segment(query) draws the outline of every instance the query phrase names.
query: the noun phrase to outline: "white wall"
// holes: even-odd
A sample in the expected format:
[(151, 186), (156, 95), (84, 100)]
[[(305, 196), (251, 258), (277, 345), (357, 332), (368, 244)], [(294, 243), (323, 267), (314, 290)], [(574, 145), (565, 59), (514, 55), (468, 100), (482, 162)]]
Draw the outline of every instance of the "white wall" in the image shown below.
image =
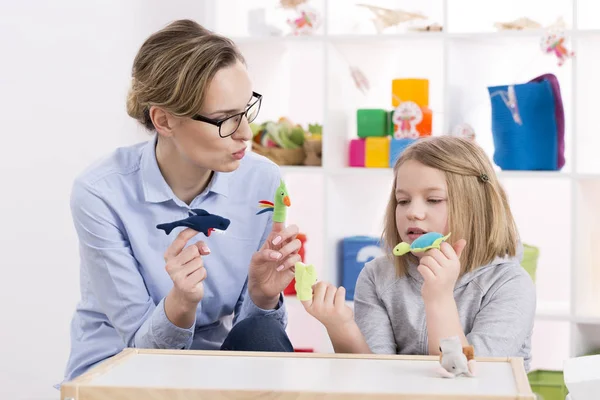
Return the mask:
[(199, 1), (119, 0), (24, 0), (0, 2), (0, 127), (3, 139), (0, 148), (0, 165), (2, 188), (0, 203), (2, 274), (0, 281), (0, 399), (57, 399), (60, 393), (51, 386), (61, 381), (69, 352), (69, 325), (71, 316), (79, 296), (77, 240), (72, 226), (69, 205), (70, 188), (74, 176), (89, 163), (116, 147), (149, 138), (125, 113), (125, 97), (135, 53), (146, 36), (172, 19), (186, 16), (201, 21), (203, 4)]

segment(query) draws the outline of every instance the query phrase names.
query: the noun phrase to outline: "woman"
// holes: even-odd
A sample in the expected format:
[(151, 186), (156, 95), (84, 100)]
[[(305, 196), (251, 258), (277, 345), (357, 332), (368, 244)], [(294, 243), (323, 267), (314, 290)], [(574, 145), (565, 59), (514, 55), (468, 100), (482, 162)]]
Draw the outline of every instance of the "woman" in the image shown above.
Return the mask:
[[(294, 351), (285, 333), (287, 315), (281, 293), (294, 277), (292, 266), (300, 260), (296, 226), (273, 223), (270, 214), (255, 214), (258, 201), (272, 198), (281, 180), (278, 167), (267, 159), (245, 151), (251, 132), (249, 125), (260, 109), (261, 95), (254, 92), (242, 56), (231, 41), (215, 34), (188, 20), (180, 20), (151, 35), (142, 45), (134, 61), (132, 83), (127, 102), (127, 113), (155, 135), (151, 141), (119, 149), (81, 174), (74, 183), (71, 201), (72, 214), (80, 245), (81, 298), (71, 324), (71, 351), (65, 378), (70, 380), (126, 347), (184, 349), (216, 349), (270, 351)], [(157, 225), (187, 218), (192, 209), (202, 209), (231, 220), (223, 235), (205, 235), (189, 228), (180, 228), (167, 235)]]

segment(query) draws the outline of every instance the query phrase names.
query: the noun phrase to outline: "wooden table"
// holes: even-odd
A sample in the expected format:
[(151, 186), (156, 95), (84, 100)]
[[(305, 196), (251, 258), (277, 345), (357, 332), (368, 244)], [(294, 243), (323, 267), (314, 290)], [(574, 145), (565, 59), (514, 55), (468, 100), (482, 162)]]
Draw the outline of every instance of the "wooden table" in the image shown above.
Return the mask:
[(536, 399), (531, 391), (521, 358), (477, 358), (478, 373), (476, 377), (460, 377), (449, 379), (439, 377), (434, 370), (440, 365), (436, 356), (362, 355), (299, 353), (273, 353), (179, 350), (126, 349), (73, 380), (62, 384), (61, 400), (140, 399), (164, 400), (217, 399), (409, 399), (483, 400)]

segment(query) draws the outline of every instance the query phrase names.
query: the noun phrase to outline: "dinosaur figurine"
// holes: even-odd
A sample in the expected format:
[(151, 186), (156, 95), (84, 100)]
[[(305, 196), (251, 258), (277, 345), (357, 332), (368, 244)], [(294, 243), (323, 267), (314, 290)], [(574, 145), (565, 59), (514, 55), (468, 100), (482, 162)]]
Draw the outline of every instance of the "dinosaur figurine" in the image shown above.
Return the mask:
[(258, 215), (263, 213), (273, 211), (273, 221), (278, 222), (285, 222), (286, 218), (287, 208), (291, 206), (290, 198), (285, 184), (283, 180), (281, 180), (280, 184), (276, 191), (274, 198), (274, 202), (263, 200), (259, 201), (259, 205), (262, 209), (255, 214)]
[(474, 358), (474, 350), (473, 346), (462, 346), (458, 336), (452, 336), (454, 337), (445, 338), (440, 340), (440, 348), (441, 354), (439, 359), (441, 366), (438, 371), (442, 377), (449, 378), (454, 378), (460, 375), (465, 375), (471, 377), (475, 376), (475, 366), (476, 362)]
[(156, 226), (159, 229), (164, 230), (167, 235), (170, 234), (173, 229), (177, 227), (188, 227), (202, 233), (208, 237), (215, 231), (225, 231), (228, 227), (230, 223), (229, 219), (213, 214), (211, 214), (202, 209), (191, 209), (188, 214), (188, 218), (167, 223), (160, 224)]
[(442, 234), (435, 232), (428, 232), (415, 239), (411, 245), (405, 242), (400, 243), (395, 246), (392, 253), (396, 256), (401, 256), (409, 252), (423, 252), (433, 248), (437, 248), (439, 249), (442, 242), (447, 240), (451, 233), (449, 233), (445, 236), (442, 236)]
[(312, 287), (317, 281), (317, 276), (315, 268), (313, 265), (307, 265), (301, 262), (297, 262), (295, 265), (295, 289), (297, 294), (297, 298), (301, 301), (307, 301), (313, 298)]

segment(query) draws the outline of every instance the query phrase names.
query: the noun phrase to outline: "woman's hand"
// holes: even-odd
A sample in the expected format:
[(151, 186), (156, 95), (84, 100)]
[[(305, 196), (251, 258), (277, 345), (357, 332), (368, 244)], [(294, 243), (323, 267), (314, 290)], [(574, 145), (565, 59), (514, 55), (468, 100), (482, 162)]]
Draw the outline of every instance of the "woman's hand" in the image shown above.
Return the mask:
[(446, 242), (442, 243), (439, 250), (435, 249), (428, 250), (425, 256), (420, 259), (420, 264), (418, 268), (419, 273), (424, 277), (424, 283), (421, 291), (423, 299), (426, 303), (440, 300), (453, 299), (453, 292), (461, 267), (460, 260), (460, 256), (466, 244), (466, 240), (460, 239), (453, 246)]
[(285, 227), (284, 223), (274, 222), (272, 230), (260, 250), (252, 256), (249, 269), (248, 290), (252, 300), (261, 309), (274, 309), (278, 302), (280, 294), (290, 283), (294, 277), (294, 264), (302, 260), (298, 252), (301, 247), (301, 242), (296, 237), (299, 231), (296, 225)]
[(325, 282), (317, 282), (313, 287), (313, 299), (306, 301), (301, 301), (307, 312), (323, 324), (329, 330), (337, 330), (346, 326), (354, 323), (353, 314), (353, 310), (345, 304), (345, 297), (346, 291), (343, 286), (337, 288), (333, 285)]
[(198, 303), (202, 300), (204, 293), (203, 282), (207, 275), (201, 256), (210, 254), (210, 250), (202, 240), (184, 249), (187, 242), (199, 232), (187, 227), (180, 232), (164, 254), (165, 268), (174, 285), (171, 291), (165, 300), (165, 307), (168, 318), (176, 325), (188, 328), (193, 322)]

